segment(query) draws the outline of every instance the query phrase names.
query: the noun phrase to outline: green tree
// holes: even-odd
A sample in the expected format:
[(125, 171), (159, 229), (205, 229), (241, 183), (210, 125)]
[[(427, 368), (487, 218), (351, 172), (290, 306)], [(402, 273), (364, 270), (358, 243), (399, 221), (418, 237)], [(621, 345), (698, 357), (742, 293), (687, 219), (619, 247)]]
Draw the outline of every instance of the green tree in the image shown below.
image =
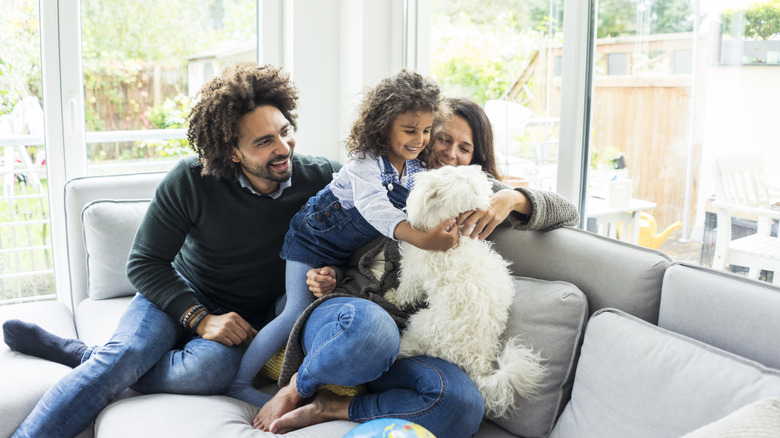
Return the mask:
[(40, 100), (42, 96), (40, 64), (40, 47), (36, 44), (40, 39), (40, 34), (38, 28), (38, 0), (1, 0), (0, 5), (0, 51), (0, 115), (10, 112), (19, 100), (28, 96), (37, 96)]
[(769, 0), (765, 2), (756, 3), (745, 9), (731, 9), (724, 11), (722, 18), (724, 30), (733, 37), (738, 38), (742, 35), (747, 38), (760, 39), (768, 40), (780, 35), (780, 0)]
[[(481, 104), (488, 100), (500, 98), (514, 82), (529, 59), (547, 37), (549, 29), (547, 23), (558, 24), (557, 20), (551, 20), (542, 8), (542, 3), (549, 5), (549, 1), (496, 1), (455, 0), (451, 2), (437, 1), (433, 6), (433, 22), (431, 30), (431, 72), (450, 96), (467, 96)], [(506, 7), (507, 3), (516, 6), (517, 10)], [(557, 33), (557, 27), (552, 25), (552, 34)], [(531, 16), (538, 17), (538, 21), (532, 21)]]
[(598, 0), (598, 15), (597, 38), (614, 37), (622, 35), (633, 35), (638, 33), (647, 34), (655, 34), (689, 32), (693, 30), (693, 12), (690, 0)]

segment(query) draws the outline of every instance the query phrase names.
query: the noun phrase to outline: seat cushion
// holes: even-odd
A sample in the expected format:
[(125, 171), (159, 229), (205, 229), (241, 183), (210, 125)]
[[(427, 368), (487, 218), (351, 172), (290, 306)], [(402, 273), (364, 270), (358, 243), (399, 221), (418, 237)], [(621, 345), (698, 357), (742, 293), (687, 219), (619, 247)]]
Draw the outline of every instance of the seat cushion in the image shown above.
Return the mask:
[(102, 345), (107, 342), (116, 329), (117, 325), (127, 306), (134, 297), (131, 296), (108, 299), (94, 300), (90, 298), (83, 300), (78, 306), (76, 313), (76, 325), (78, 332), (79, 338), (88, 345)]
[[(258, 410), (256, 406), (225, 396), (201, 396), (162, 394), (156, 394), (128, 398), (113, 403), (103, 410), (95, 422), (95, 436), (110, 438), (163, 437), (272, 437), (277, 435), (252, 428), (251, 423)], [(305, 438), (341, 437), (358, 424), (347, 421), (332, 421), (282, 435), (287, 438)]]
[(99, 200), (87, 204), (82, 211), (82, 219), (86, 257), (88, 296), (94, 300), (106, 299), (134, 295), (135, 291), (126, 276), (126, 269), (128, 256), (132, 246), (136, 231), (149, 205), (149, 200)]
[[(4, 342), (0, 342), (0, 412), (0, 436), (10, 436), (32, 410), (46, 391), (72, 369), (66, 366), (11, 351)], [(69, 338), (75, 338), (76, 334), (71, 313), (63, 303), (53, 301), (4, 306), (0, 306), (0, 324), (12, 318), (37, 324), (56, 335)]]
[(609, 438), (616, 437), (649, 438), (678, 437), (721, 418), (750, 403), (764, 398), (780, 396), (780, 370), (773, 369), (684, 336), (647, 323), (618, 310), (604, 310), (591, 317), (587, 327), (576, 372), (571, 398), (554, 429), (550, 438)]
[(510, 315), (504, 337), (509, 338), (520, 334), (528, 345), (541, 353), (546, 370), (546, 375), (539, 390), (538, 397), (533, 400), (521, 399), (516, 412), (492, 421), (514, 434), (528, 438), (547, 437), (570, 395), (577, 353), (588, 316), (588, 308), (586, 296), (575, 286), (569, 283), (560, 281), (547, 281), (528, 278), (517, 277), (514, 279), (516, 295), (510, 310)]
[(721, 271), (680, 263), (676, 263), (667, 270), (664, 279), (660, 309), (659, 326), (756, 361), (770, 367), (780, 369), (780, 350), (777, 346), (777, 335), (780, 331), (780, 287)]

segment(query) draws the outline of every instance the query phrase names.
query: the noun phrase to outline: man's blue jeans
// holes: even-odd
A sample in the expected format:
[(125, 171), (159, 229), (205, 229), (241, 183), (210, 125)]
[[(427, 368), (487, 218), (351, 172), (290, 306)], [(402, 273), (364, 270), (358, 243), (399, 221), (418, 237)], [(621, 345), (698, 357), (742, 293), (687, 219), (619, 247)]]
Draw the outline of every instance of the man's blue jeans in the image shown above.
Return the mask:
[(354, 397), (349, 406), (349, 416), (351, 420), (360, 422), (389, 417), (405, 419), (420, 424), (439, 437), (470, 437), (476, 433), (484, 414), (484, 402), (476, 386), (464, 371), (449, 362), (434, 357), (420, 356), (395, 361), (398, 351), (400, 338), (398, 329), (389, 314), (373, 302), (358, 298), (340, 297), (326, 300), (314, 310), (307, 321), (302, 337), (306, 357), (298, 372), (297, 382), (299, 394), (306, 397), (313, 395), (316, 387), (325, 384), (351, 386), (368, 382), (369, 393)]
[[(13, 437), (72, 437), (82, 432), (113, 399), (120, 392), (129, 387), (145, 393), (218, 394), (225, 392), (239, 365), (243, 350), (241, 346), (230, 347), (197, 337), (191, 339), (178, 322), (138, 293), (126, 309), (113, 336), (107, 344), (88, 349), (79, 365), (50, 388), (15, 433)], [(188, 341), (181, 348), (176, 345)]]

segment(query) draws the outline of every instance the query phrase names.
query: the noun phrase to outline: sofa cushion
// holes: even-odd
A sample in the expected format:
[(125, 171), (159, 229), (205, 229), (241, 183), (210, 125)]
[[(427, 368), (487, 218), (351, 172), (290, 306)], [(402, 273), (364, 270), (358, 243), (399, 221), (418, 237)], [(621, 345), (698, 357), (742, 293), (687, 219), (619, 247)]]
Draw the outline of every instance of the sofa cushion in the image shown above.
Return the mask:
[[(111, 404), (102, 411), (95, 422), (95, 436), (111, 438), (162, 437), (270, 437), (279, 436), (253, 428), (251, 423), (258, 410), (256, 406), (225, 396), (199, 396), (164, 394), (156, 394), (128, 398)], [(357, 423), (346, 421), (331, 421), (284, 434), (285, 438), (304, 438), (341, 437), (355, 427)]]
[[(72, 369), (67, 366), (11, 351), (4, 342), (0, 342), (0, 410), (0, 436), (9, 437), (32, 410), (47, 390)], [(75, 338), (76, 334), (71, 313), (65, 305), (56, 301), (48, 301), (6, 306), (0, 306), (0, 324), (10, 319), (17, 319), (37, 324), (49, 331), (63, 337)]]
[(492, 421), (513, 433), (528, 438), (547, 437), (569, 398), (576, 360), (576, 356), (581, 340), (588, 313), (587, 299), (577, 287), (569, 283), (558, 281), (549, 281), (527, 278), (514, 278), (516, 296), (510, 310), (510, 316), (504, 338), (522, 335), (528, 345), (541, 353), (546, 369), (546, 375), (539, 390), (538, 397), (534, 400), (521, 399), (516, 412)]
[(767, 397), (780, 396), (780, 370), (775, 370), (684, 336), (652, 325), (617, 310), (605, 310), (594, 315), (588, 323), (576, 372), (571, 398), (554, 429), (550, 438), (671, 437), (678, 437), (716, 420), (747, 404)]
[(780, 398), (774, 397), (753, 402), (718, 420), (681, 437), (684, 438), (714, 438), (753, 437), (757, 438), (764, 437), (780, 437)]
[(667, 270), (663, 284), (659, 320), (659, 326), (756, 361), (767, 366), (780, 369), (780, 352), (776, 337), (780, 330), (780, 287), (728, 273), (698, 266), (676, 263)]
[(117, 325), (127, 306), (133, 298), (132, 296), (109, 299), (95, 300), (88, 298), (82, 301), (78, 306), (75, 317), (77, 330), (79, 338), (88, 345), (102, 345), (108, 342), (110, 338), (116, 329)]
[(149, 205), (149, 200), (99, 200), (87, 204), (82, 211), (82, 219), (86, 257), (88, 292), (89, 297), (96, 300), (132, 295), (136, 292), (125, 275), (128, 257), (136, 231)]
[(505, 259), (514, 261), (510, 267), (515, 275), (555, 281), (559, 280), (574, 284), (587, 296), (590, 313), (603, 308), (617, 308), (652, 323), (657, 323), (662, 281), (665, 269), (671, 264), (671, 259), (663, 253), (573, 228), (562, 228), (546, 232), (520, 231), (503, 227), (490, 234), (496, 249)]

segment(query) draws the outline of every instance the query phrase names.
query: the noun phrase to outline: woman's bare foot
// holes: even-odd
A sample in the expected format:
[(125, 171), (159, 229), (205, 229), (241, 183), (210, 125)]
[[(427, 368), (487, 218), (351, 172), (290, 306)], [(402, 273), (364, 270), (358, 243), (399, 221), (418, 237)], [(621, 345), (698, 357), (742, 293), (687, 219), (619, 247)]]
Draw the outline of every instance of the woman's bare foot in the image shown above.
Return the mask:
[(271, 433), (285, 433), (312, 425), (334, 420), (348, 420), (348, 408), (352, 397), (343, 397), (326, 390), (323, 390), (319, 392), (311, 403), (296, 409), (280, 417), (271, 424), (269, 429)]
[(274, 421), (297, 408), (303, 399), (297, 392), (297, 372), (292, 377), (289, 384), (278, 391), (271, 400), (268, 401), (260, 410), (253, 420), (253, 427), (265, 431), (269, 431), (269, 427)]

